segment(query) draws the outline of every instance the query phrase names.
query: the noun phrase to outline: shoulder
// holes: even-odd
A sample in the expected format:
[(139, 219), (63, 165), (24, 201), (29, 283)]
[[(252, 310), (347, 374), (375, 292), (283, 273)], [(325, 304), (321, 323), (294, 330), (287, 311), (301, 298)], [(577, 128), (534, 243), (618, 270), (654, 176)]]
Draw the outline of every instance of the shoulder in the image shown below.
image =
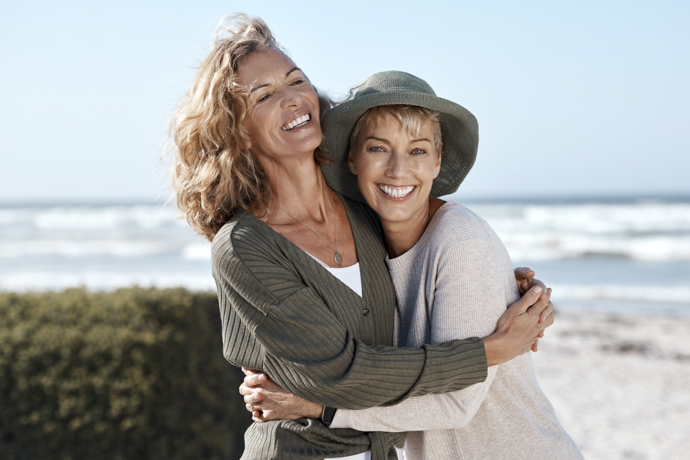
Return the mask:
[(214, 266), (223, 259), (235, 256), (235, 248), (233, 244), (233, 237), (236, 229), (241, 229), (247, 226), (246, 220), (243, 223), (244, 211), (239, 212), (223, 225), (213, 239), (211, 244), (212, 260)]
[(260, 259), (274, 260), (276, 254), (281, 253), (276, 240), (276, 234), (269, 229), (263, 222), (245, 211), (238, 211), (219, 231), (214, 238), (211, 245), (212, 265), (214, 269), (240, 263), (252, 265), (252, 261)]
[(232, 233), (234, 229), (237, 225), (239, 220), (237, 216), (233, 216), (230, 220), (223, 225), (214, 237), (211, 244), (212, 250), (214, 253), (221, 250), (227, 246), (231, 247), (232, 243)]
[[(239, 309), (250, 306), (266, 314), (282, 299), (288, 297), (305, 286), (296, 274), (293, 261), (289, 260), (279, 242), (280, 236), (258, 219), (245, 211), (239, 212), (219, 230), (211, 244), (212, 261), (212, 275), (216, 281), (219, 298), (233, 298), (235, 307)], [(252, 301), (238, 300), (249, 294)]]
[(486, 221), (464, 206), (453, 201), (449, 201), (442, 206), (435, 214), (427, 230), (430, 234), (432, 242), (441, 243), (445, 246), (472, 240), (477, 241), (482, 241), (493, 244), (497, 238), (494, 232)]

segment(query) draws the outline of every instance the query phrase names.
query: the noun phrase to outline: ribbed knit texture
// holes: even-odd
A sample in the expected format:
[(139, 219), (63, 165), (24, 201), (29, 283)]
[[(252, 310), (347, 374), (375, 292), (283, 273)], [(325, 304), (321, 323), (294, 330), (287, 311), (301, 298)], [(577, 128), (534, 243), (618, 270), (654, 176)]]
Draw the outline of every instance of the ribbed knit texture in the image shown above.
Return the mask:
[[(322, 267), (308, 255), (249, 213), (240, 212), (219, 231), (212, 244), (212, 265), (218, 291), (223, 330), (224, 355), (230, 363), (264, 371), (285, 389), (306, 399), (336, 408), (358, 409), (396, 403), (410, 396), (457, 390), (485, 380), (487, 371), (485, 353), (481, 340), (474, 338), (419, 348), (394, 348), (393, 343), (395, 295), (385, 262), (386, 254), (377, 217), (367, 206), (341, 197), (347, 211), (356, 245), (362, 276), (363, 294), (361, 298)], [(371, 449), (373, 460), (396, 459), (393, 444), (402, 446), (404, 434), (364, 433), (348, 429), (329, 429), (318, 421), (302, 419), (295, 421), (278, 421), (253, 424), (245, 435), (246, 449), (242, 459), (318, 459), (351, 455)]]
[[(582, 459), (578, 449), (559, 423), (551, 405), (539, 387), (532, 363), (531, 354), (527, 353), (501, 365), (491, 367), (486, 381), (463, 390), (441, 395), (430, 395), (410, 398), (396, 406), (375, 408), (360, 411), (338, 410), (331, 426), (376, 431), (408, 431), (406, 450), (408, 460), (505, 459)], [(498, 318), (519, 296), (509, 256), (502, 243), (486, 222), (464, 207), (449, 201), (439, 209), (416, 245), (402, 256), (388, 261), (398, 300), (396, 319), (397, 343), (403, 346), (421, 346), (428, 343), (438, 343), (459, 337), (486, 336), (493, 332)]]

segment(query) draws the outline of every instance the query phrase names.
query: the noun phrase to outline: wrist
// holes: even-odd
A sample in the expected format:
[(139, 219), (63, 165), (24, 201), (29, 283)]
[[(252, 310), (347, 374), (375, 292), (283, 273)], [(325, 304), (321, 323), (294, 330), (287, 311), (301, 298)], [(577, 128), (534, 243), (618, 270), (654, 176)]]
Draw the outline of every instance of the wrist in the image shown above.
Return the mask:
[(321, 420), (326, 426), (330, 426), (332, 422), (335, 415), (337, 409), (325, 406), (323, 406), (322, 412), (320, 415)]
[(487, 366), (489, 367), (497, 365), (507, 361), (505, 358), (505, 352), (500, 332), (495, 333), (482, 339), (484, 345), (487, 362)]
[(323, 415), (323, 412), (325, 407), (321, 405), (315, 404), (313, 404), (306, 415), (307, 418), (321, 419)]

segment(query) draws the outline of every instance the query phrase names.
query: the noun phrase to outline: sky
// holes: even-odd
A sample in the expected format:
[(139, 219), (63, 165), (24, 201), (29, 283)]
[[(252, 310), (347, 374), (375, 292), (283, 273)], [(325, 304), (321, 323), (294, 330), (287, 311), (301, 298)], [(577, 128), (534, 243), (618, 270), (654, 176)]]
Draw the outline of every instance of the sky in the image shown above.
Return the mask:
[(690, 20), (690, 1), (668, 1), (414, 1), (283, 2), (273, 1), (4, 1), (0, 21), (0, 202), (41, 202), (156, 201), (169, 197), (167, 165), (159, 160), (166, 147), (168, 121), (209, 49), (212, 32), (223, 15), (241, 11), (264, 19), (281, 44), (317, 87), (339, 98), (371, 74), (382, 70), (403, 70), (429, 81), (438, 95), (465, 106), (477, 116), (481, 130), (477, 164), (459, 190), (466, 197), (531, 197), (658, 195), (690, 195)]

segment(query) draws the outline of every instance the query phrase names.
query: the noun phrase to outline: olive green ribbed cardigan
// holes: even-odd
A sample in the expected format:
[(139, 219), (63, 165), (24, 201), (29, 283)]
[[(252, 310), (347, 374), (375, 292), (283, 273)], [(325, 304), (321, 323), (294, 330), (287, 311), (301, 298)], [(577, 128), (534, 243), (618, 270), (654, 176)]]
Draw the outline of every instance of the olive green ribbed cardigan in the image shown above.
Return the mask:
[[(481, 339), (474, 338), (415, 348), (392, 348), (394, 327), (395, 295), (385, 262), (386, 254), (377, 217), (369, 207), (341, 196), (349, 217), (361, 270), (363, 294), (361, 298), (322, 267), (307, 254), (249, 213), (240, 210), (217, 234), (212, 245), (212, 267), (217, 286), (223, 330), (224, 357), (232, 364), (260, 370), (266, 373), (285, 389), (303, 398), (331, 407), (353, 409), (394, 404), (410, 396), (454, 391), (485, 380), (487, 373), (486, 357)], [(348, 429), (329, 429), (318, 420), (302, 419), (294, 421), (277, 421), (253, 424), (246, 432), (244, 460), (289, 459), (316, 459), (345, 456), (371, 450), (373, 460), (390, 460), (397, 457), (392, 445), (402, 446), (405, 434), (377, 432), (364, 433)]]

